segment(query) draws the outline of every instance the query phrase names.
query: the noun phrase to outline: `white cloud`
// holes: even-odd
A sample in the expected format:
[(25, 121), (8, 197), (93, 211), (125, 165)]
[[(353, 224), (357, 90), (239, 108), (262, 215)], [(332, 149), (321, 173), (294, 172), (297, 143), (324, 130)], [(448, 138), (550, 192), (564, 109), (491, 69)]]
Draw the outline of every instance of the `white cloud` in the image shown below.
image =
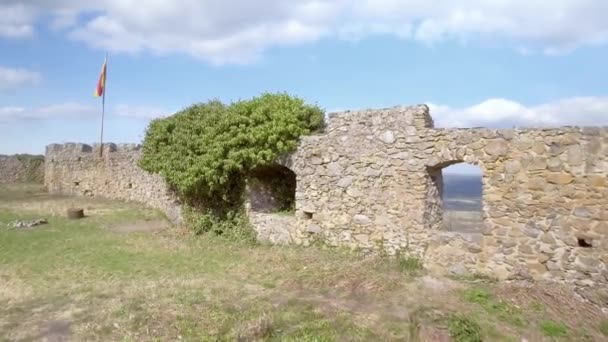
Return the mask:
[(137, 106), (122, 104), (120, 104), (115, 107), (114, 111), (115, 115), (132, 118), (141, 119), (151, 119), (164, 117), (170, 114), (164, 109), (156, 107), (150, 106)]
[[(7, 121), (49, 120), (60, 119), (87, 119), (98, 118), (101, 114), (99, 105), (91, 105), (74, 102), (67, 102), (63, 103), (33, 108), (27, 108), (14, 106), (0, 107), (0, 122)], [(141, 119), (150, 119), (166, 115), (167, 111), (154, 107), (121, 104), (106, 110), (107, 118), (118, 117)]]
[(0, 91), (5, 90), (9, 90), (21, 87), (27, 85), (35, 84), (39, 83), (41, 79), (41, 75), (37, 72), (32, 71), (24, 69), (17, 69), (0, 66)]
[(18, 2), (12, 3), (10, 2), (6, 4), (0, 4), (0, 37), (11, 38), (23, 38), (32, 36), (34, 32), (34, 23), (36, 18), (35, 9)]
[(80, 118), (89, 118), (100, 111), (90, 106), (73, 102), (67, 102), (65, 103), (52, 105), (35, 108), (13, 107), (0, 107), (0, 121), (36, 120), (51, 119)]
[(531, 106), (526, 106), (514, 101), (503, 99), (489, 99), (478, 104), (464, 108), (454, 108), (447, 106), (430, 103), (429, 106), (431, 114), (434, 119), (436, 127), (491, 127), (502, 128), (515, 126), (520, 127), (546, 127), (569, 126), (608, 126), (608, 97), (574, 97), (543, 104)]
[(344, 39), (358, 39), (377, 34), (388, 34), (429, 44), (437, 44), (446, 40), (481, 42), (485, 41), (510, 43), (516, 51), (559, 53), (580, 47), (606, 44), (608, 40), (608, 21), (604, 18), (608, 10), (608, 1), (602, 0), (470, 0), (448, 1), (408, 0), (303, 0), (295, 1), (273, 0), (227, 0), (223, 1), (201, 0), (29, 0), (26, 5), (22, 0), (3, 0), (6, 4), (0, 6), (0, 36), (30, 36), (35, 25), (44, 14), (51, 15), (53, 28), (66, 30), (71, 37), (96, 48), (118, 52), (134, 53), (148, 51), (162, 54), (175, 52), (184, 53), (219, 64), (228, 63), (246, 63), (256, 60), (268, 48), (315, 41), (325, 37), (336, 37)]

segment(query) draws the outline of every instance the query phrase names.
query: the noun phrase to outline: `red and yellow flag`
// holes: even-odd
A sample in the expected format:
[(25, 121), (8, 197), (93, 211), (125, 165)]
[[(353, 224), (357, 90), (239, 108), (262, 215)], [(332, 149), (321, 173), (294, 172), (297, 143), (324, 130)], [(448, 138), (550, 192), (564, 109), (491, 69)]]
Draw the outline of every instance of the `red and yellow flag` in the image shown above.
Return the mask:
[(105, 88), (106, 73), (107, 61), (107, 57), (105, 57), (100, 76), (95, 92), (94, 97), (99, 97), (103, 95)]

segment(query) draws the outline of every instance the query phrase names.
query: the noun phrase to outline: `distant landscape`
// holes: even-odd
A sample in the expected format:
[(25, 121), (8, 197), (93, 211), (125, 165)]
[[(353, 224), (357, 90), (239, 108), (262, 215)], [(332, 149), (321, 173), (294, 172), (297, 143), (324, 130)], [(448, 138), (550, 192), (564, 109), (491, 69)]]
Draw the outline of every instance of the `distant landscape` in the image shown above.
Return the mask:
[(444, 188), (444, 194), (443, 192), (444, 206), (445, 210), (458, 211), (481, 211), (482, 207), (482, 183), (480, 175), (450, 174), (443, 174)]
[(444, 185), (443, 189), (444, 211), (444, 230), (462, 233), (477, 233), (481, 232), (483, 226), (481, 213), (482, 209), (482, 183), (480, 175), (452, 174), (443, 174)]

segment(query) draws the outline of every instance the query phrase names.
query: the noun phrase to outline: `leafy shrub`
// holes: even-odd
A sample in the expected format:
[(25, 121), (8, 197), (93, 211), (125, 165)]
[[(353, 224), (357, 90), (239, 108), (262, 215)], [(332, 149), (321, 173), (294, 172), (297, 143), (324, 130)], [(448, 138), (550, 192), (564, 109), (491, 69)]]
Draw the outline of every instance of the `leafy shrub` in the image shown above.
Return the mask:
[[(319, 107), (306, 105), (302, 99), (283, 93), (272, 94), (266, 93), (259, 97), (226, 105), (217, 100), (191, 106), (167, 118), (153, 120), (147, 129), (143, 144), (143, 154), (139, 165), (145, 170), (162, 175), (175, 190), (184, 203), (191, 208), (189, 218), (199, 232), (212, 231), (220, 235), (233, 228), (228, 222), (237, 223), (236, 216), (242, 216), (243, 196), (246, 180), (253, 169), (271, 165), (281, 156), (295, 150), (299, 137), (323, 129), (323, 112)], [(193, 217), (202, 215), (206, 217)]]

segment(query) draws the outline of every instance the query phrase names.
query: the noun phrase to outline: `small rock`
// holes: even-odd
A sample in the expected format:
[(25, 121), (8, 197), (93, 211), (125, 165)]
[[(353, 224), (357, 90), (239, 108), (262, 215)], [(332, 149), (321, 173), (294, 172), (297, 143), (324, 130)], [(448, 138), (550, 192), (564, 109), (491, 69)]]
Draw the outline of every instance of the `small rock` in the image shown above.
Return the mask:
[(356, 224), (363, 225), (369, 225), (371, 222), (370, 218), (364, 215), (358, 214), (353, 216), (353, 219)]
[(458, 263), (449, 267), (448, 270), (451, 274), (458, 276), (464, 276), (469, 275), (469, 272), (464, 265), (465, 264), (459, 263)]
[(307, 228), (307, 232), (314, 234), (320, 233), (322, 231), (321, 227), (316, 224), (310, 224)]
[(578, 207), (574, 209), (574, 213), (573, 213), (575, 217), (590, 218), (591, 216), (591, 212), (586, 208), (582, 207)]
[(340, 187), (345, 188), (351, 185), (353, 181), (353, 177), (349, 176), (343, 178), (338, 181), (337, 186)]
[(508, 145), (506, 141), (501, 139), (496, 139), (491, 141), (486, 145), (485, 150), (489, 155), (495, 156), (506, 155), (508, 151)]
[(468, 247), (469, 252), (477, 254), (482, 252), (482, 248), (479, 245), (475, 244), (470, 244), (466, 247)]
[(394, 133), (391, 131), (387, 131), (382, 135), (382, 139), (385, 143), (390, 144), (394, 143), (395, 141)]
[(547, 176), (547, 180), (549, 183), (563, 185), (571, 183), (574, 179), (575, 178), (571, 175), (567, 173), (554, 173)]

